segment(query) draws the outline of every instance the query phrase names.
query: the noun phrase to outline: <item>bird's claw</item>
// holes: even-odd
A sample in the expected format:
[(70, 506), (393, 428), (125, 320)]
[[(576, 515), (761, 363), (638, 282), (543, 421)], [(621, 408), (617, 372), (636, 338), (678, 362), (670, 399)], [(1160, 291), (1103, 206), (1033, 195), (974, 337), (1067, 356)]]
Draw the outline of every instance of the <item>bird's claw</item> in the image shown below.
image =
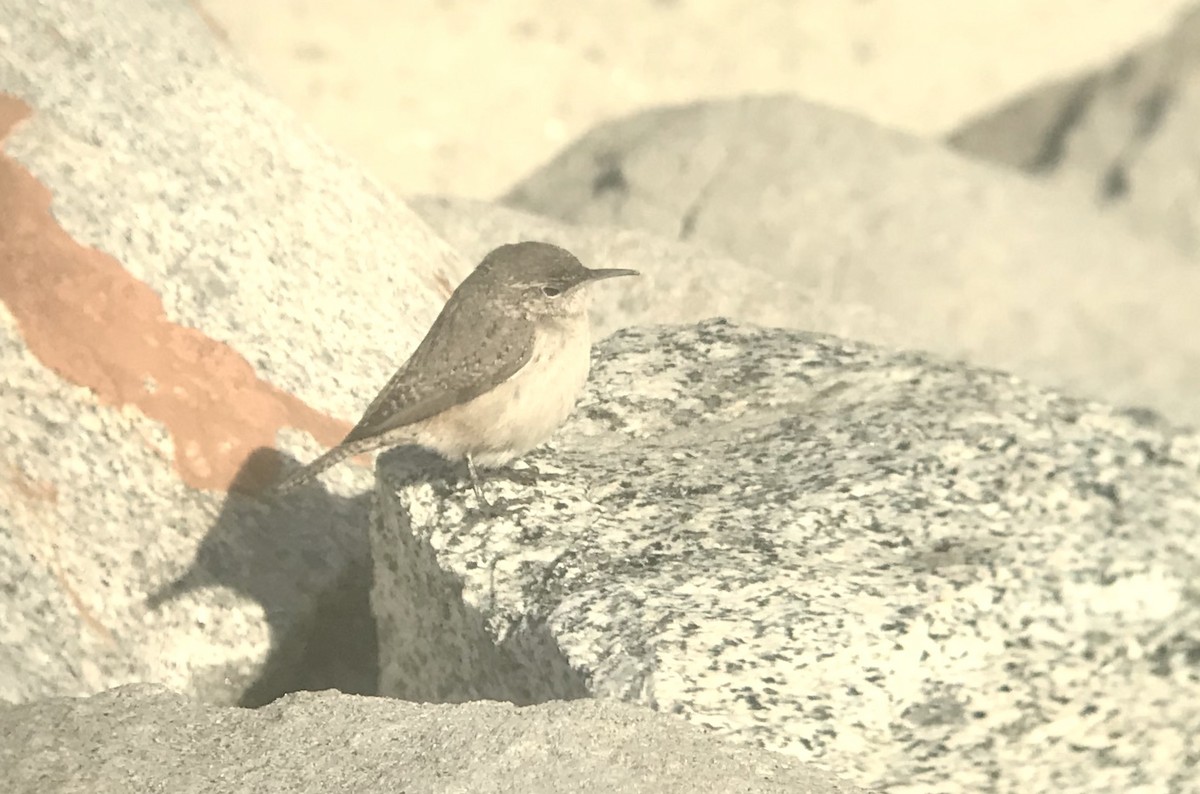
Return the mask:
[(507, 468), (497, 472), (497, 476), (505, 479), (516, 484), (528, 487), (538, 484), (543, 475), (535, 466), (528, 465), (523, 468)]
[(510, 499), (499, 497), (494, 500), (479, 499), (479, 505), (473, 512), (479, 517), (486, 519), (494, 519), (510, 517), (515, 513), (518, 506), (530, 503), (531, 499)]

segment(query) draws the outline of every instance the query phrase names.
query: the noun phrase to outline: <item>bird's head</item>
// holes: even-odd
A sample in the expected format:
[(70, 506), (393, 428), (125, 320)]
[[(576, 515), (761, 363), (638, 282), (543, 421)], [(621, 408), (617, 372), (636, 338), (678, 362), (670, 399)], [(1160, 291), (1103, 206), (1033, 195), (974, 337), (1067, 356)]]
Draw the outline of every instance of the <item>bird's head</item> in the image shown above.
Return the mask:
[(615, 277), (639, 275), (635, 270), (617, 268), (603, 269), (586, 268), (571, 252), (548, 243), (530, 241), (500, 246), (489, 253), (477, 268), (477, 273), (492, 282), (497, 299), (519, 308), (522, 313), (532, 317), (573, 317), (586, 314), (589, 285), (601, 280)]

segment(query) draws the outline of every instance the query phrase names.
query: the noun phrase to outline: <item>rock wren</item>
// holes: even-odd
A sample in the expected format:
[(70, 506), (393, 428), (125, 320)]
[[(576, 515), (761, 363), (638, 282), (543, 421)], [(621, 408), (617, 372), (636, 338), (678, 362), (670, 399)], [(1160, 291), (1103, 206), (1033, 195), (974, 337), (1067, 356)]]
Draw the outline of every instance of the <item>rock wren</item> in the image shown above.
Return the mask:
[(591, 341), (587, 309), (589, 284), (601, 279), (638, 274), (632, 269), (587, 269), (570, 252), (545, 242), (523, 242), (495, 248), (459, 285), (410, 359), (395, 373), (342, 442), (284, 480), (275, 489), (285, 492), (347, 458), (386, 447), (417, 443), (451, 460), (465, 459), (474, 491), (486, 506), (475, 465), (502, 466), (549, 439), (572, 411), (589, 374)]

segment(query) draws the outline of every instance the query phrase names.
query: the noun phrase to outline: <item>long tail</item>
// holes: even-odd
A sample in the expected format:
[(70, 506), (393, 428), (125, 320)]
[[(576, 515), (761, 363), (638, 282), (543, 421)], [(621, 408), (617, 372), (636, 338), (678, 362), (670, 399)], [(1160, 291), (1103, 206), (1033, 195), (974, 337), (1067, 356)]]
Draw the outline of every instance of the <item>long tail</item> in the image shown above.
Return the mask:
[(333, 447), (308, 464), (290, 474), (278, 483), (273, 490), (278, 493), (283, 493), (289, 491), (302, 484), (311, 480), (330, 468), (347, 459), (374, 449), (379, 445), (370, 443), (376, 439), (363, 439), (359, 441)]

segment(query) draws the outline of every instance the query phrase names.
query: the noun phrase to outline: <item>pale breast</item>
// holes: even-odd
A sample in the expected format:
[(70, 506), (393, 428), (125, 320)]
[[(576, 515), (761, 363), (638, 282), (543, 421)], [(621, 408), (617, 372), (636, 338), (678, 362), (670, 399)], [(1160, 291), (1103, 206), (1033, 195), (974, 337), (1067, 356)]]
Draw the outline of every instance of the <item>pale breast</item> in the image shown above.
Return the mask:
[(420, 442), (450, 457), (472, 454), (478, 464), (486, 466), (502, 465), (547, 441), (569, 416), (586, 382), (590, 365), (590, 334), (586, 317), (576, 323), (546, 325), (537, 332), (530, 360), (513, 376), (492, 390), (469, 402), (450, 409), (425, 424)]

